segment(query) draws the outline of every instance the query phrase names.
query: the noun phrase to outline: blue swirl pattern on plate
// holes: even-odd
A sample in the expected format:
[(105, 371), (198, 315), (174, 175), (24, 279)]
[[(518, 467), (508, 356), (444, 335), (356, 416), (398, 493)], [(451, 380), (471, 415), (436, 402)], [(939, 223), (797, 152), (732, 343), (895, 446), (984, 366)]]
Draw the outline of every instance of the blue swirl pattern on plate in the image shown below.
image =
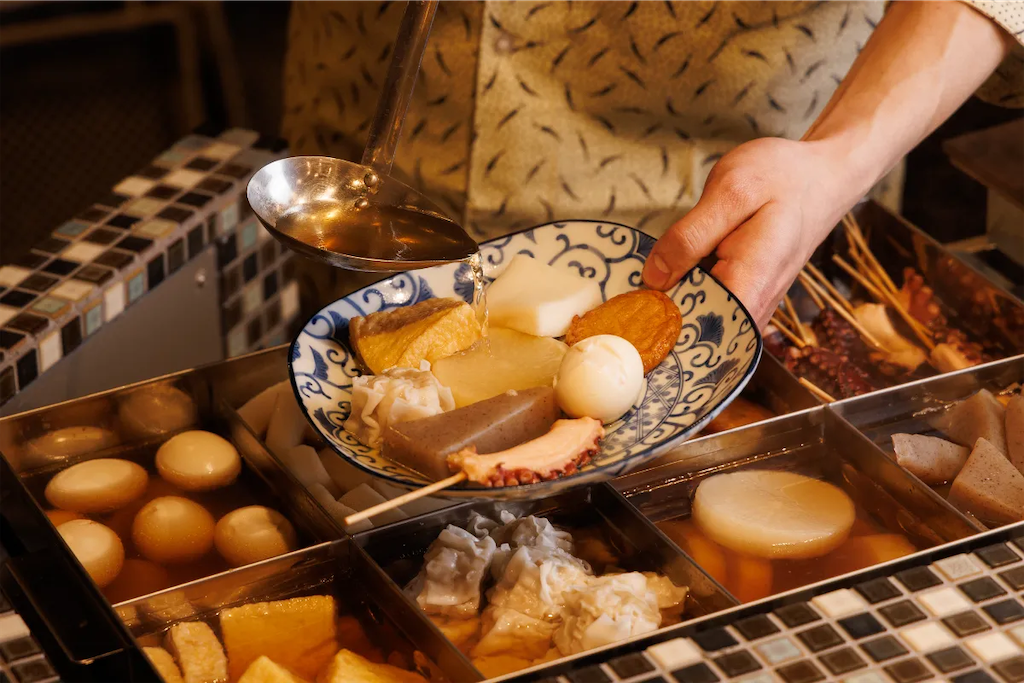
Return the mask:
[[(691, 436), (721, 411), (741, 391), (756, 367), (762, 348), (761, 336), (745, 308), (714, 277), (697, 267), (668, 294), (679, 305), (684, 323), (674, 350), (647, 378), (643, 400), (621, 419), (609, 426), (599, 454), (575, 475), (527, 486), (490, 488), (469, 485), (448, 490), (446, 497), (511, 499), (549, 496), (569, 487), (617, 476), (662, 454)], [(293, 387), (307, 419), (339, 455), (356, 466), (395, 485), (411, 489), (430, 482), (421, 475), (382, 457), (378, 450), (361, 444), (342, 428), (351, 408), (352, 379), (359, 374), (353, 354), (348, 347), (348, 321), (353, 317), (409, 305), (435, 297), (455, 297), (471, 302), (474, 289), (468, 264), (451, 264), (395, 275), (326, 306), (308, 321), (292, 344), (289, 364)], [(606, 222), (570, 221), (545, 225), (487, 242), (481, 246), (485, 275), (492, 281), (516, 254), (523, 253), (599, 283), (605, 299), (641, 286), (641, 270), (655, 239), (628, 227)]]

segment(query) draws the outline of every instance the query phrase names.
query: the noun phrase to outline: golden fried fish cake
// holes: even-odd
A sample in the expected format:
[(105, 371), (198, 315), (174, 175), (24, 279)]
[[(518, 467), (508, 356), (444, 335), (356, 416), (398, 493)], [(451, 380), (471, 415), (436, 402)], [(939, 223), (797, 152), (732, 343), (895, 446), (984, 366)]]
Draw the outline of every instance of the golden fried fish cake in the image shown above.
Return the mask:
[(615, 296), (582, 316), (574, 317), (564, 340), (570, 346), (586, 338), (602, 334), (610, 334), (624, 338), (635, 346), (643, 361), (645, 375), (654, 369), (669, 353), (678, 339), (682, 325), (680, 309), (669, 297), (661, 292), (652, 290), (636, 290)]

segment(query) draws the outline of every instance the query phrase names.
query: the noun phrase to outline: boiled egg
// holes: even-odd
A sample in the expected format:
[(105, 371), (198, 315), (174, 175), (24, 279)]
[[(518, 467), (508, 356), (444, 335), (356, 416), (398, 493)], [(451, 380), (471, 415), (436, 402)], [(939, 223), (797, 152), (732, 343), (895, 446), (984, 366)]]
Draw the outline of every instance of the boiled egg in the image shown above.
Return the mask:
[(56, 474), (46, 486), (44, 495), (51, 504), (60, 509), (84, 514), (108, 512), (123, 507), (145, 493), (148, 477), (146, 471), (137, 464), (126, 460), (101, 458), (78, 463)]
[(124, 562), (124, 550), (122, 542), (112, 530), (97, 522), (86, 519), (67, 521), (56, 529), (92, 579), (102, 588), (115, 580), (122, 569)]
[(145, 558), (158, 563), (185, 563), (199, 558), (207, 553), (213, 544), (215, 523), (211, 514), (201, 505), (185, 498), (174, 496), (164, 496), (150, 501), (139, 511), (132, 525), (132, 540), (138, 550)]
[(233, 482), (241, 471), (241, 460), (236, 448), (224, 438), (209, 432), (196, 430), (181, 433), (171, 438), (160, 447), (156, 456), (156, 467), (161, 477), (187, 491), (207, 491), (225, 486)]
[(255, 505), (241, 508), (227, 514), (217, 523), (214, 534), (214, 543), (219, 553), (233, 566), (241, 566), (289, 552), (297, 547), (296, 533), (291, 523), (281, 513), (263, 506)]

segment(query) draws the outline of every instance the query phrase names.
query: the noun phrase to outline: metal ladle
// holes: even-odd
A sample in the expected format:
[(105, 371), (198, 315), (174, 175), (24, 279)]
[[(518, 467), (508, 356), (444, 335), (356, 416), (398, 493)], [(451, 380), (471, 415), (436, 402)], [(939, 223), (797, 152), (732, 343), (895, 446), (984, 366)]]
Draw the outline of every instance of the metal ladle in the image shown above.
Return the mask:
[(290, 157), (270, 163), (255, 174), (248, 184), (247, 199), (256, 216), (274, 237), (299, 254), (349, 270), (387, 272), (407, 270), (464, 260), (478, 251), (478, 246), (454, 220), (415, 190), (389, 176), (399, 138), (437, 6), (438, 0), (411, 0), (407, 6), (395, 43), (395, 50), (371, 126), (360, 164), (329, 157), (315, 156)]

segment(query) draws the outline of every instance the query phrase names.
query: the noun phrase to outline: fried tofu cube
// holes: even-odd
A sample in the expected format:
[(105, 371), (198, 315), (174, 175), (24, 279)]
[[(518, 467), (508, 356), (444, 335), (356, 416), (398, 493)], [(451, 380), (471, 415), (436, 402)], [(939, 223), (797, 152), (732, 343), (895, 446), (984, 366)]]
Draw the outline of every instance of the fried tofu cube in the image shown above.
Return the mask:
[(237, 683), (305, 683), (302, 679), (298, 678), (285, 668), (277, 664), (266, 656), (261, 656), (254, 661), (245, 671), (243, 675), (238, 679)]
[(143, 652), (150, 661), (157, 673), (165, 683), (183, 683), (183, 679), (180, 671), (171, 654), (161, 647), (143, 647)]
[(426, 683), (425, 679), (418, 674), (386, 664), (373, 663), (348, 650), (342, 649), (336, 655), (322, 678), (320, 683)]
[(166, 636), (166, 648), (178, 662), (184, 683), (221, 683), (228, 680), (227, 660), (220, 642), (210, 626), (202, 622), (185, 622), (173, 625)]
[(325, 667), (337, 650), (336, 635), (336, 606), (332, 596), (310, 596), (278, 601), (254, 603), (221, 611), (220, 624), (228, 657), (229, 671), (232, 679), (237, 679), (255, 660), (264, 655), (303, 678), (311, 680)]

